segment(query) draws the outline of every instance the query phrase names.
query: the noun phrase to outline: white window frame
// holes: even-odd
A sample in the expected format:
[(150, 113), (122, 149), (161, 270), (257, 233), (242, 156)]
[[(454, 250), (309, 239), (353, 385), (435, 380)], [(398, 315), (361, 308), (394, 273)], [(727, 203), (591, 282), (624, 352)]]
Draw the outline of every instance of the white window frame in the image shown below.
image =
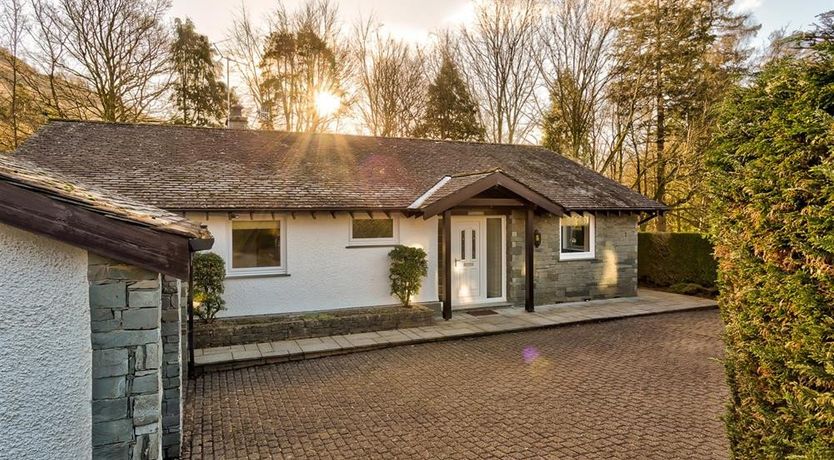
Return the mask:
[(590, 234), (589, 238), (590, 246), (590, 250), (585, 252), (570, 252), (568, 253), (562, 252), (562, 237), (563, 233), (562, 228), (562, 216), (559, 220), (559, 250), (560, 260), (588, 260), (595, 259), (595, 242), (596, 236), (595, 215), (588, 213), (578, 213), (580, 216), (589, 217), (589, 228)]
[(393, 214), (389, 217), (393, 222), (393, 226), (392, 237), (388, 238), (354, 238), (353, 233), (353, 224), (354, 220), (365, 220), (390, 219), (387, 215), (383, 217), (371, 217), (366, 215), (362, 216), (358, 215), (351, 217), (349, 221), (348, 238), (349, 246), (378, 246), (395, 245), (399, 243), (399, 217)]
[[(277, 217), (274, 219), (240, 219), (230, 220), (227, 226), (228, 245), (227, 246), (228, 256), (226, 264), (227, 266), (227, 278), (251, 276), (283, 275), (287, 273), (287, 261), (286, 257), (287, 251), (287, 244), (286, 219)], [(281, 266), (269, 267), (234, 268), (233, 263), (234, 251), (233, 247), (234, 241), (233, 233), (234, 229), (234, 222), (276, 222), (279, 224), (280, 238), (280, 250)]]

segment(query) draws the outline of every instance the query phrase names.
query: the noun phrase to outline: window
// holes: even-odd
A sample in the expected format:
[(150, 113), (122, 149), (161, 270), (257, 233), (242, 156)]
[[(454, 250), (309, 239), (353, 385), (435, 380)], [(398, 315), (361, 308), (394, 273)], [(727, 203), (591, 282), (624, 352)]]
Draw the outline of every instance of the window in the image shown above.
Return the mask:
[(397, 237), (396, 223), (394, 218), (366, 218), (354, 217), (351, 221), (350, 243), (360, 245), (366, 244), (370, 245), (379, 244), (392, 244), (396, 243)]
[(560, 260), (592, 259), (595, 255), (595, 245), (594, 241), (595, 237), (594, 218), (592, 215), (580, 214), (574, 214), (562, 217), (560, 223)]
[(485, 250), (487, 259), (486, 268), (486, 276), (487, 282), (486, 286), (488, 299), (503, 298), (504, 274), (504, 259), (503, 218), (486, 218), (486, 246)]
[(232, 221), (230, 274), (257, 274), (284, 273), (284, 257), (282, 233), (282, 221)]

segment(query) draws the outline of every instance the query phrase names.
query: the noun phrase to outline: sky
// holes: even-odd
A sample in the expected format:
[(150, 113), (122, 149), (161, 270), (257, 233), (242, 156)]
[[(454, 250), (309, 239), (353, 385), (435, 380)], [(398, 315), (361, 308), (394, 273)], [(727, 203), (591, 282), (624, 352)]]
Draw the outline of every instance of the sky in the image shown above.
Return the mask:
[[(471, 8), (469, 0), (337, 0), (346, 25), (352, 24), (358, 17), (367, 17), (371, 14), (393, 34), (403, 38), (418, 41), (429, 41), (431, 32), (454, 26), (465, 19)], [(233, 15), (242, 2), (254, 18), (263, 17), (273, 11), (278, 0), (172, 0), (171, 17), (191, 17), (199, 31), (215, 42), (225, 39)], [(813, 23), (817, 14), (834, 8), (834, 0), (737, 0), (737, 9), (752, 11), (757, 21), (763, 25), (757, 41), (762, 44), (770, 33), (783, 27), (791, 30), (804, 28)], [(286, 0), (286, 4), (291, 10), (303, 0)]]
[[(366, 19), (371, 15), (390, 35), (417, 43), (426, 44), (432, 42), (432, 34), (443, 30), (457, 27), (471, 18), (473, 9), (471, 0), (334, 0), (338, 5), (344, 26), (349, 28), (360, 19)], [(172, 7), (169, 14), (171, 18), (190, 17), (199, 32), (206, 35), (222, 49), (234, 16), (239, 12), (242, 3), (255, 23), (262, 22), (277, 8), (280, 0), (172, 0)], [(823, 12), (834, 9), (834, 0), (736, 0), (736, 9), (740, 11), (750, 11), (762, 28), (753, 42), (753, 46), (763, 46), (772, 32), (784, 28), (790, 31), (806, 28), (815, 22), (815, 16)], [(244, 94), (242, 82), (233, 69), (230, 84), (239, 94)], [(303, 4), (305, 0), (284, 0), (287, 9), (291, 11)]]

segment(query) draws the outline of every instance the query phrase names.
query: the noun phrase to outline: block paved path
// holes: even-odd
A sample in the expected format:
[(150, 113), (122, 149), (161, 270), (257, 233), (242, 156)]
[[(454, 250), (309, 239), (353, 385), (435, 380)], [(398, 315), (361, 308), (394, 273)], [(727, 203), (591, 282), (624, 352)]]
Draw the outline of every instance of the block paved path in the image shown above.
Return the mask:
[(186, 411), (184, 449), (185, 458), (263, 459), (268, 458), (611, 458), (702, 459), (727, 458), (727, 447), (721, 415), (727, 395), (721, 364), (721, 325), (717, 310), (700, 310), (466, 339), (396, 347), (346, 355), (208, 373), (192, 382)]

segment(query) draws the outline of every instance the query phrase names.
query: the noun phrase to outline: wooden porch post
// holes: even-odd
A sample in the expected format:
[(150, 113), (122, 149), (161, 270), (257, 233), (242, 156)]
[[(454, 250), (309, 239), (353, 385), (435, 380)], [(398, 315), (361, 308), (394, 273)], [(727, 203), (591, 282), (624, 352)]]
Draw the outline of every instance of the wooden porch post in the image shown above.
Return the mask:
[(525, 284), (526, 288), (525, 305), (526, 312), (534, 312), (534, 210), (532, 206), (526, 207), (525, 232)]
[(452, 256), (451, 233), (451, 210), (445, 210), (443, 213), (443, 230), (444, 268), (443, 272), (444, 286), (444, 298), (442, 311), (442, 315), (445, 320), (451, 319), (452, 315), (452, 308), (451, 304), (452, 294)]

